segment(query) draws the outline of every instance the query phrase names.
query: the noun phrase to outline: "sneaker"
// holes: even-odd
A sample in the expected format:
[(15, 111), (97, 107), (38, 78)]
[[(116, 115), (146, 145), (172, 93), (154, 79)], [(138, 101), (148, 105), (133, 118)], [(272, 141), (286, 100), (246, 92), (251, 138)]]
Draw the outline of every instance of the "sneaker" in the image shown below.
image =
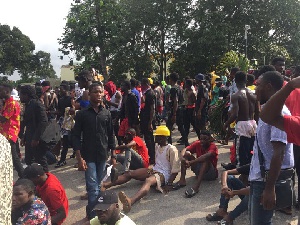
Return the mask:
[(220, 221), (219, 220), (217, 224), (220, 225), (233, 225), (233, 222), (229, 222), (223, 219)]
[(55, 168), (58, 168), (63, 166), (66, 165), (66, 161), (62, 161), (61, 163), (60, 161), (56, 164)]

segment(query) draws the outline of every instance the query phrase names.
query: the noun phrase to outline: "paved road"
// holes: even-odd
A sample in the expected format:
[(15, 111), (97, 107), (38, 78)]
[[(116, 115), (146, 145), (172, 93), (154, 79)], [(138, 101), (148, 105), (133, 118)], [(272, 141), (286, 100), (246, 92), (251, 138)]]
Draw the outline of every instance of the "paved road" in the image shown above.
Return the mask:
[[(209, 213), (213, 212), (217, 209), (220, 196), (220, 178), (215, 181), (203, 182), (197, 195), (190, 199), (184, 198), (184, 193), (185, 189), (170, 192), (167, 196), (157, 192), (153, 189), (144, 199), (134, 205), (128, 216), (139, 225), (202, 225), (217, 224), (215, 223), (206, 221), (205, 216)], [(53, 165), (49, 169), (57, 176), (65, 188), (69, 199), (69, 216), (64, 224), (69, 225), (81, 225), (85, 216), (85, 209), (86, 201), (80, 200), (79, 196), (85, 193), (85, 187), (84, 172), (78, 171), (73, 167), (76, 161), (68, 158), (66, 167), (55, 169)], [(140, 187), (142, 182), (133, 180), (128, 183), (114, 188), (115, 192), (123, 191), (130, 196), (134, 194)], [(274, 218), (274, 225), (296, 224), (297, 217), (287, 216), (276, 211)], [(219, 175), (221, 170), (220, 166), (222, 162), (228, 162), (229, 158), (229, 146), (220, 146), (218, 143), (219, 151), (219, 159), (218, 163)], [(235, 224), (244, 225), (250, 224), (246, 212), (235, 221)], [(187, 186), (189, 186), (196, 180), (189, 169), (187, 175)], [(231, 210), (240, 202), (236, 196), (230, 203), (229, 210)], [(190, 133), (190, 141), (196, 140), (196, 133)], [(178, 132), (174, 131), (174, 141), (178, 140)], [(177, 146), (180, 151), (184, 146)]]

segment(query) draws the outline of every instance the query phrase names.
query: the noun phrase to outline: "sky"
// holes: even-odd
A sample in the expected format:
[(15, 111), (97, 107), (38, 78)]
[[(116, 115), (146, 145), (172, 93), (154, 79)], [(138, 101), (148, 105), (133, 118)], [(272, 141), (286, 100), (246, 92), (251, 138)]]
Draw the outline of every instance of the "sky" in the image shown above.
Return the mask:
[[(0, 0), (0, 24), (8, 24), (11, 28), (14, 26), (19, 28), (23, 34), (27, 35), (35, 44), (35, 52), (39, 51), (39, 50), (47, 52), (51, 54), (51, 62), (57, 75), (60, 76), (60, 67), (69, 63), (69, 59), (66, 55), (62, 61), (59, 56), (63, 55), (58, 51), (59, 45), (57, 39), (61, 37), (63, 32), (63, 29), (66, 23), (65, 17), (67, 17), (71, 4), (74, 0)], [(16, 80), (20, 78), (17, 73), (8, 78), (11, 80)]]

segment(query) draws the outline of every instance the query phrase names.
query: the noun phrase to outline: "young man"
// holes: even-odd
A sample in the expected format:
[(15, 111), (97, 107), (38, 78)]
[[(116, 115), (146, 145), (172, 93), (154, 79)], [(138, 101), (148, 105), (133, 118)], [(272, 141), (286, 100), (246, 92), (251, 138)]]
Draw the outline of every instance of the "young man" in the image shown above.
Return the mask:
[[(222, 185), (219, 209), (215, 213), (209, 214), (205, 217), (209, 221), (219, 221), (218, 224), (221, 225), (232, 225), (234, 220), (244, 212), (248, 209), (248, 205), (249, 199), (250, 189), (248, 186), (248, 178), (250, 170), (250, 163), (241, 167), (231, 170), (226, 170), (222, 173), (221, 184)], [(234, 209), (234, 210), (228, 213), (227, 211), (229, 202), (231, 198), (237, 195), (242, 200)], [(238, 179), (233, 175), (241, 175)]]
[(235, 128), (237, 137), (235, 142), (235, 146), (239, 163), (241, 167), (242, 166), (250, 163), (252, 155), (251, 152), (253, 150), (254, 138), (256, 131), (257, 125), (254, 119), (255, 107), (256, 102), (256, 98), (250, 90), (246, 88), (247, 76), (244, 72), (240, 71), (235, 74), (235, 81), (238, 91), (231, 96), (231, 106), (230, 115), (229, 119), (225, 123), (223, 129), (226, 131), (231, 123), (236, 122), (236, 126)]
[(108, 150), (115, 150), (115, 137), (114, 137), (112, 121), (110, 112), (102, 106), (104, 91), (103, 85), (96, 83), (89, 86), (89, 96), (90, 106), (84, 110), (78, 111), (75, 117), (75, 124), (72, 135), (74, 152), (75, 150), (79, 170), (85, 171), (86, 186), (88, 194), (88, 199), (87, 214), (88, 218), (93, 218), (96, 213), (91, 211), (97, 199), (100, 189), (99, 185), (103, 177), (108, 154)]
[[(125, 156), (122, 154), (118, 154), (116, 155), (116, 159), (113, 159), (113, 163), (114, 165), (117, 161), (124, 165), (124, 171), (127, 172), (130, 170), (133, 170), (141, 168), (148, 168), (149, 164), (149, 158), (148, 151), (147, 147), (144, 142), (140, 137), (136, 136), (136, 131), (132, 128), (131, 128), (126, 131), (124, 139), (124, 145), (117, 146), (116, 149), (117, 150), (125, 151)], [(112, 180), (116, 180), (113, 177)]]
[(11, 96), (12, 88), (10, 85), (4, 84), (0, 86), (0, 99), (4, 99), (4, 105), (2, 109), (1, 111), (0, 109), (0, 133), (6, 137), (9, 142), (11, 146), (11, 153), (13, 161), (13, 164), (18, 174), (19, 178), (22, 178), (23, 174), (23, 170), (24, 170), (19, 157), (17, 150), (17, 142), (18, 136), (20, 129), (20, 106), (18, 102), (14, 100)]
[(155, 135), (155, 140), (157, 144), (155, 149), (156, 153), (156, 163), (152, 169), (144, 168), (139, 169), (131, 171), (120, 176), (118, 178), (114, 184), (103, 185), (108, 188), (112, 186), (123, 184), (133, 179), (145, 181), (143, 185), (139, 191), (135, 195), (130, 198), (126, 196), (124, 192), (119, 192), (119, 197), (123, 205), (123, 210), (128, 213), (131, 209), (131, 206), (139, 200), (148, 194), (151, 186), (156, 185), (156, 189), (163, 193), (164, 186), (168, 188), (172, 187), (173, 182), (177, 175), (180, 170), (180, 163), (178, 155), (178, 151), (176, 147), (172, 145), (167, 143), (167, 139), (170, 134), (170, 132), (166, 126), (158, 126), (154, 135)]
[(280, 57), (276, 57), (273, 59), (271, 64), (275, 67), (276, 71), (280, 73), (282, 75), (284, 74), (285, 68), (285, 59), (283, 57), (279, 56)]
[(47, 114), (46, 116), (45, 106), (37, 99), (36, 92), (34, 86), (26, 85), (21, 87), (20, 94), (20, 99), (21, 103), (25, 103), (25, 110), (22, 123), (21, 121), (21, 130), (19, 135), (21, 139), (21, 146), (25, 146), (25, 163), (30, 166), (34, 162), (41, 164), (43, 167), (45, 172), (48, 172), (48, 166), (47, 162), (46, 153), (49, 148), (45, 142), (41, 140), (41, 136), (46, 128), (48, 121)]
[[(208, 181), (215, 180), (218, 176), (217, 166), (218, 156), (218, 151), (217, 146), (213, 143), (213, 139), (209, 131), (201, 131), (199, 140), (194, 142), (189, 146), (181, 151), (182, 160), (181, 163), (181, 174), (180, 179), (176, 185), (172, 188), (176, 190), (182, 187), (186, 186), (186, 182), (185, 177), (187, 168), (191, 167), (191, 169), (195, 174), (197, 178), (197, 181), (192, 188), (187, 189), (185, 193), (186, 197), (190, 198), (194, 196), (199, 192), (199, 188), (202, 180), (210, 180)], [(196, 154), (196, 158), (194, 155), (192, 154)]]
[(220, 87), (222, 86), (222, 82), (221, 78), (216, 78), (215, 83), (215, 85), (212, 91), (212, 100), (210, 104), (211, 106), (216, 104), (219, 100), (220, 92)]
[(95, 206), (93, 210), (94, 211), (95, 211), (97, 216), (91, 220), (86, 222), (84, 225), (99, 225), (103, 224), (112, 225), (135, 225), (135, 223), (127, 216), (120, 212), (120, 208), (118, 202), (118, 197), (116, 193), (114, 192), (106, 191), (101, 193)]
[(120, 121), (120, 126), (118, 134), (122, 141), (125, 135), (125, 131), (129, 128), (134, 128), (139, 135), (139, 120), (138, 116), (139, 112), (139, 108), (136, 96), (131, 92), (131, 86), (130, 81), (126, 80), (122, 82), (121, 86), (121, 90), (123, 93), (121, 107), (119, 115)]
[(144, 102), (144, 106), (141, 110), (140, 115), (140, 125), (141, 131), (144, 136), (144, 139), (148, 149), (150, 158), (150, 163), (153, 164), (155, 163), (155, 146), (153, 132), (153, 123), (155, 112), (155, 94), (152, 88), (151, 88), (149, 80), (147, 78), (143, 78), (141, 83), (142, 93), (143, 93), (142, 100), (143, 104)]
[(138, 81), (136, 79), (132, 78), (130, 79), (131, 91), (136, 97), (139, 109), (140, 112), (141, 106), (141, 96), (140, 92), (136, 89), (137, 84), (138, 86)]
[(24, 173), (24, 177), (31, 180), (36, 186), (36, 190), (37, 194), (41, 198), (48, 208), (51, 216), (52, 225), (62, 225), (65, 220), (68, 214), (68, 207), (69, 209), (68, 199), (65, 191), (62, 185), (55, 175), (51, 173), (45, 173), (40, 165), (35, 163), (25, 168)]
[[(251, 225), (266, 224), (271, 224), (272, 222), (273, 211), (276, 202), (275, 187), (275, 183), (279, 175), (281, 169), (293, 168), (294, 165), (293, 150), (292, 144), (288, 143), (287, 134), (274, 126), (268, 125), (260, 119), (258, 123), (257, 133), (254, 146), (254, 153), (252, 158), (249, 177), (250, 185), (250, 219)], [(263, 110), (264, 108), (264, 104), (278, 91), (282, 88), (284, 80), (280, 73), (271, 71), (273, 72), (267, 72), (261, 75), (257, 81), (257, 86), (256, 91), (257, 99), (262, 105)], [(265, 161), (265, 168), (268, 173), (267, 180), (263, 179), (260, 168), (259, 153), (259, 148)], [(289, 117), (290, 113), (286, 107), (278, 101), (276, 105), (284, 106), (281, 110), (281, 115)], [(278, 115), (277, 110), (268, 111), (268, 117), (274, 113)]]

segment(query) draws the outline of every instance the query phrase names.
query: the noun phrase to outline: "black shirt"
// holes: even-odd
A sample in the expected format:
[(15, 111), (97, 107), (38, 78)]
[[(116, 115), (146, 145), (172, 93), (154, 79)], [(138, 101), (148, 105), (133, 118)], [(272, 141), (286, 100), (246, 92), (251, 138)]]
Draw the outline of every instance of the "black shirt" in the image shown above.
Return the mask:
[(203, 109), (206, 109), (208, 106), (208, 102), (209, 98), (208, 94), (208, 90), (205, 86), (201, 85), (199, 85), (198, 88), (197, 97), (195, 106), (195, 110), (198, 111), (200, 107), (202, 100), (203, 99), (205, 99), (206, 103), (204, 104)]
[(173, 108), (174, 104), (174, 100), (177, 96), (178, 105), (181, 105), (183, 102), (183, 91), (181, 87), (177, 85), (176, 85), (172, 87), (171, 86), (170, 93), (170, 103), (169, 105), (171, 110)]
[[(108, 150), (115, 150), (115, 137), (113, 131), (113, 126), (110, 112), (102, 106), (99, 106), (99, 111), (97, 114), (95, 111), (90, 105), (89, 107), (78, 112), (75, 117), (75, 125), (72, 131), (72, 135), (73, 145), (74, 150), (80, 150), (83, 158), (85, 160), (88, 162), (99, 162), (107, 159), (108, 155)], [(81, 136), (82, 138), (82, 144), (81, 141)]]
[(127, 117), (128, 119), (129, 126), (131, 127), (134, 125), (140, 124), (139, 123), (138, 115), (139, 113), (139, 108), (137, 99), (135, 94), (131, 92), (129, 92), (127, 96), (122, 98), (122, 103), (119, 117), (121, 121)]
[(141, 115), (144, 116), (150, 117), (151, 105), (152, 107), (155, 103), (156, 96), (153, 90), (151, 88), (149, 89), (144, 93), (145, 99), (145, 103), (144, 107), (141, 111)]
[(22, 139), (25, 128), (26, 128), (25, 135), (25, 142), (29, 142), (33, 140), (39, 141), (41, 136), (43, 133), (48, 123), (48, 120), (44, 104), (42, 104), (39, 100), (35, 99), (32, 99), (26, 104), (24, 113), (23, 120), (21, 123), (21, 129), (19, 135), (20, 139), (21, 137)]
[(60, 98), (58, 102), (58, 106), (57, 109), (59, 113), (58, 115), (59, 117), (64, 116), (65, 110), (65, 108), (70, 107), (72, 107), (72, 102), (71, 104), (72, 97), (70, 96), (64, 96)]

